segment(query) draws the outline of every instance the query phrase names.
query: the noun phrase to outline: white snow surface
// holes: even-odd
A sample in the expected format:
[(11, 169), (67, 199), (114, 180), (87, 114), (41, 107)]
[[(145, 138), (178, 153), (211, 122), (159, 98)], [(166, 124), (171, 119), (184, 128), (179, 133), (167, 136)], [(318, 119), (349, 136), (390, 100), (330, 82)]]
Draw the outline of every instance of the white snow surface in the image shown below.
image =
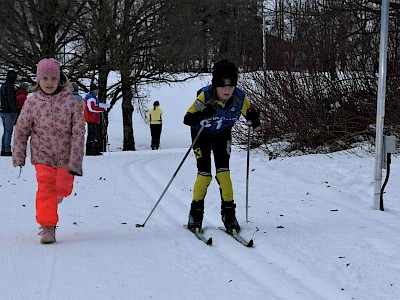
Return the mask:
[[(177, 174), (173, 176), (190, 145), (189, 128), (182, 123), (183, 117), (205, 80), (196, 79), (185, 83), (150, 87), (149, 109), (153, 100), (159, 100), (165, 113), (160, 150), (150, 151), (150, 128), (134, 113), (134, 126), (137, 151), (122, 152), (122, 110), (116, 106), (110, 114), (110, 151), (100, 157), (84, 157), (84, 176), (76, 178), (73, 192), (59, 207), (60, 219), (56, 233), (57, 243), (48, 245), (40, 245), (35, 214), (35, 195), (37, 188), (34, 167), (28, 162), (19, 178), (19, 168), (13, 168), (10, 157), (0, 157), (0, 299), (55, 299), (59, 300), (86, 299), (305, 299), (400, 299), (400, 199), (399, 190), (400, 174), (398, 157), (392, 157), (391, 174), (384, 196), (385, 211), (373, 209), (374, 156), (366, 152), (356, 150), (325, 155), (309, 155), (269, 160), (265, 154), (255, 150), (250, 152), (249, 198), (248, 221), (246, 223), (246, 172), (247, 152), (234, 147), (231, 159), (231, 172), (237, 209), (237, 216), (245, 238), (254, 240), (254, 248), (246, 248), (220, 230), (220, 198), (217, 182), (213, 180), (207, 193), (204, 218), (205, 236), (213, 238), (213, 246), (206, 246), (182, 226), (187, 222), (196, 170), (194, 155), (190, 153)], [(143, 224), (172, 177), (172, 183), (143, 228), (136, 228), (135, 223)]]

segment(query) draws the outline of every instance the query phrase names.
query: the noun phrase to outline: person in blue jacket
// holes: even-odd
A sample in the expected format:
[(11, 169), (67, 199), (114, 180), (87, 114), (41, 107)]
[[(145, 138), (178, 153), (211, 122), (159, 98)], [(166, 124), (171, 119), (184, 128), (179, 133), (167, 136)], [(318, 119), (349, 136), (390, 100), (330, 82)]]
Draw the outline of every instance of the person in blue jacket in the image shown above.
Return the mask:
[(73, 91), (72, 93), (74, 97), (77, 101), (82, 109), (83, 112), (84, 106), (84, 99), (79, 93), (79, 87), (77, 83), (76, 82), (72, 82)]
[(197, 175), (193, 190), (193, 196), (188, 221), (188, 228), (197, 231), (201, 230), (204, 212), (204, 199), (209, 185), (212, 180), (211, 167), (211, 151), (213, 152), (216, 174), (216, 179), (219, 185), (221, 201), (221, 214), (224, 225), (228, 232), (240, 232), (240, 227), (236, 218), (234, 197), (229, 165), (230, 157), (232, 128), (241, 115), (251, 122), (251, 126), (255, 128), (260, 125), (259, 114), (251, 105), (249, 98), (245, 95), (244, 91), (237, 87), (238, 75), (236, 65), (226, 60), (218, 61), (213, 67), (212, 78), (212, 84), (202, 88), (197, 93), (197, 97), (186, 113), (184, 119), (184, 124), (191, 126), (191, 136), (193, 141), (203, 126), (204, 127), (193, 147), (197, 163)]

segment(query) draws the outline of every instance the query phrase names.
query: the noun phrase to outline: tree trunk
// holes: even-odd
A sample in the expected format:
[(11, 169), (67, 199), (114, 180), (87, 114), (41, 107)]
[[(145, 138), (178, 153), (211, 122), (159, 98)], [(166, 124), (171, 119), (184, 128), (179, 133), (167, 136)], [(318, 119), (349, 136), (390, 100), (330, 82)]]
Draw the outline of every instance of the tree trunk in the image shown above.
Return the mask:
[[(107, 83), (109, 72), (109, 71), (106, 66), (100, 66), (99, 71), (99, 78), (98, 82), (99, 88), (99, 95), (98, 97), (100, 102), (105, 103), (107, 102)], [(106, 152), (107, 151), (108, 141), (108, 134), (107, 130), (108, 126), (108, 111), (101, 113), (100, 135), (99, 139), (99, 143), (102, 152)]]
[(135, 144), (133, 126), (133, 122), (132, 117), (134, 109), (132, 104), (132, 100), (133, 96), (130, 84), (125, 80), (126, 76), (121, 73), (122, 87), (122, 106), (123, 128), (123, 151), (135, 151)]

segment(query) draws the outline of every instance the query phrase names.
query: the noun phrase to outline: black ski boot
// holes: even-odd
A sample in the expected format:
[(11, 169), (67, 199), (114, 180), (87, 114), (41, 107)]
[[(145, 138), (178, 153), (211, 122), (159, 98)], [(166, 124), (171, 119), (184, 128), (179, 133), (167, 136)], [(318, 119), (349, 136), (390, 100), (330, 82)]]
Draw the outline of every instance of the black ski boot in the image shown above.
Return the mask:
[(191, 206), (190, 213), (189, 211), (188, 227), (190, 230), (199, 231), (201, 230), (203, 218), (204, 210), (204, 200), (201, 200), (197, 201), (192, 201)]
[(225, 226), (226, 230), (230, 233), (234, 232), (238, 232), (240, 231), (240, 227), (236, 218), (235, 213), (236, 204), (232, 201), (227, 202), (223, 201), (221, 204), (221, 212), (222, 220)]

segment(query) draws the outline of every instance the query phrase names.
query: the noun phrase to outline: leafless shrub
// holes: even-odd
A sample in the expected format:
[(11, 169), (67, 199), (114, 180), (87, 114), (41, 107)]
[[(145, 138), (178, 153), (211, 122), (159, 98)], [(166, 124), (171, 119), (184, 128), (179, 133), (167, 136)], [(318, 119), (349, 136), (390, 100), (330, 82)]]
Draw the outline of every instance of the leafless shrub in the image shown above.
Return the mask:
[[(325, 153), (342, 150), (349, 149), (360, 143), (373, 143), (375, 136), (377, 90), (377, 76), (370, 76), (358, 73), (341, 73), (333, 78), (327, 73), (316, 72), (312, 73), (298, 72), (263, 71), (246, 74), (242, 86), (260, 113), (261, 127), (253, 132), (251, 143), (251, 148), (260, 147), (272, 156), (305, 153)], [(397, 79), (389, 78), (387, 86), (387, 96), (386, 105), (388, 113), (386, 130), (390, 130), (391, 134), (399, 135), (399, 104), (397, 100), (399, 93), (396, 83)], [(236, 142), (241, 145), (247, 144), (247, 131), (243, 122), (236, 127)]]

